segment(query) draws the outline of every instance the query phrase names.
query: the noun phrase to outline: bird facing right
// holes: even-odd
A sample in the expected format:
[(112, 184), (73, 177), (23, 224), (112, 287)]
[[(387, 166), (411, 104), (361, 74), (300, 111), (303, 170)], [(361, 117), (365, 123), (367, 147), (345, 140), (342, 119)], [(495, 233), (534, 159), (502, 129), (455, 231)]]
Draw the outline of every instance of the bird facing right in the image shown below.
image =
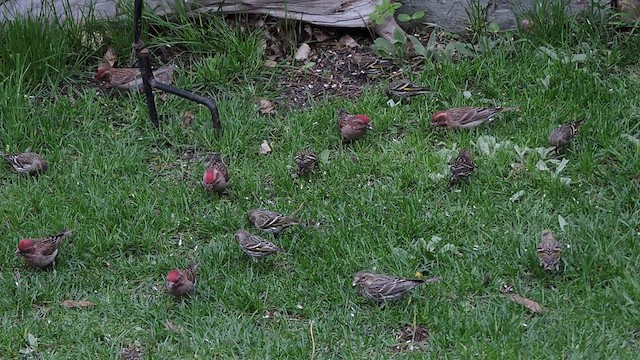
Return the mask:
[(167, 274), (166, 285), (167, 290), (176, 297), (180, 297), (189, 294), (193, 292), (195, 288), (196, 276), (196, 267), (195, 263), (191, 262), (186, 269), (176, 269), (172, 270)]
[(561, 259), (562, 246), (555, 238), (554, 234), (548, 230), (543, 230), (540, 243), (536, 246), (536, 251), (539, 261), (540, 267), (541, 265), (545, 271), (559, 271), (560, 267)]
[(32, 152), (26, 152), (14, 154), (13, 155), (4, 153), (5, 152), (0, 151), (0, 156), (9, 162), (10, 162), (14, 169), (18, 174), (24, 174), (35, 175), (41, 172), (44, 172), (48, 170), (48, 164), (39, 154)]
[(352, 140), (356, 140), (362, 138), (366, 134), (367, 130), (371, 130), (373, 129), (370, 118), (363, 114), (352, 115), (344, 111), (339, 111), (337, 121), (340, 132), (344, 140), (348, 141)]
[(368, 299), (380, 302), (387, 302), (395, 300), (401, 297), (414, 288), (420, 285), (427, 283), (437, 282), (443, 280), (439, 277), (425, 279), (410, 279), (389, 275), (372, 273), (368, 271), (359, 271), (354, 277), (352, 285), (358, 288), (362, 295)]
[(450, 184), (454, 184), (459, 182), (469, 177), (472, 172), (476, 169), (476, 164), (475, 164), (471, 155), (467, 149), (461, 149), (457, 157), (451, 162), (450, 167), (451, 173)]
[(57, 256), (59, 247), (63, 240), (72, 234), (72, 231), (65, 229), (57, 234), (37, 239), (30, 239), (32, 238), (23, 239), (19, 242), (18, 247), (14, 254), (22, 256), (27, 264), (33, 267), (43, 268), (53, 263)]
[(581, 119), (574, 122), (566, 124), (561, 125), (555, 128), (550, 134), (548, 138), (550, 144), (557, 149), (569, 144), (573, 140), (577, 134), (585, 119)]

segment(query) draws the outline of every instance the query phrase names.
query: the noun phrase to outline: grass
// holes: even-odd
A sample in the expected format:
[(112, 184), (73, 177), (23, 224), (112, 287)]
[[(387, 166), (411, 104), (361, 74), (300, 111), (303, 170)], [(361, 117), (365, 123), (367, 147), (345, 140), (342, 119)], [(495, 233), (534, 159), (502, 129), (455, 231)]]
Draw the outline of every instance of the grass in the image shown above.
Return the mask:
[[(158, 107), (167, 120), (158, 132), (148, 122), (143, 96), (128, 94), (105, 96), (86, 86), (74, 87), (92, 74), (103, 50), (69, 40), (81, 30), (68, 23), (43, 26), (36, 19), (3, 25), (1, 39), (15, 39), (18, 33), (72, 49), (61, 54), (34, 48), (30, 61), (7, 61), (7, 54), (27, 54), (23, 42), (13, 40), (2, 55), (0, 84), (1, 98), (0, 147), (15, 152), (30, 147), (50, 160), (50, 171), (38, 178), (18, 177), (7, 169), (0, 172), (0, 227), (3, 231), (0, 309), (0, 358), (115, 358), (120, 349), (137, 342), (149, 358), (310, 358), (347, 358), (428, 357), (634, 358), (638, 352), (640, 284), (636, 275), (640, 267), (640, 183), (640, 148), (620, 135), (640, 136), (637, 67), (638, 36), (626, 38), (603, 27), (597, 42), (590, 42), (587, 30), (568, 37), (574, 23), (549, 34), (537, 32), (479, 57), (452, 63), (430, 63), (411, 77), (429, 86), (439, 95), (390, 108), (378, 87), (368, 88), (356, 103), (335, 99), (321, 100), (308, 109), (282, 109), (272, 118), (258, 115), (253, 98), (273, 96), (263, 86), (270, 73), (256, 66), (264, 60), (255, 45), (260, 35), (215, 27), (248, 52), (224, 48), (209, 51), (200, 48), (196, 62), (236, 63), (232, 60), (249, 59), (251, 70), (239, 75), (215, 64), (205, 81), (184, 70), (175, 82), (217, 98), (224, 129), (223, 137), (216, 139), (206, 109), (170, 96)], [(256, 206), (299, 215), (306, 222), (320, 226), (290, 229), (274, 240), (291, 254), (255, 264), (243, 254), (231, 235), (239, 228), (250, 230), (245, 213)], [(444, 278), (381, 310), (363, 300), (350, 285), (354, 273), (363, 268), (410, 277), (417, 271)], [(501, 115), (494, 123), (471, 131), (443, 131), (429, 128), (430, 114), (444, 107), (495, 103), (521, 106), (521, 112)], [(54, 270), (28, 270), (12, 255), (19, 238), (45, 236), (68, 226), (76, 232), (63, 246)], [(560, 156), (570, 161), (558, 176), (536, 168), (542, 159), (553, 172), (555, 165), (534, 150), (519, 159), (514, 147), (545, 148), (549, 129), (579, 117), (588, 117), (576, 143)], [(199, 186), (203, 165), (179, 160), (191, 147), (228, 155), (232, 182), (228, 197), (205, 195)], [(376, 130), (352, 145), (342, 145), (335, 127), (336, 108), (371, 114)], [(559, 274), (545, 274), (538, 266), (534, 251), (542, 229), (552, 229), (564, 245), (565, 270)], [(186, 265), (190, 258), (200, 263), (197, 291), (191, 298), (176, 301), (163, 290), (167, 271)], [(447, 190), (447, 159), (461, 147), (470, 148), (480, 168), (466, 184)], [(394, 355), (388, 351), (399, 328), (412, 322), (428, 327), (431, 339), (422, 351)], [(330, 153), (319, 174), (308, 179), (291, 178), (292, 156), (302, 147)], [(499, 293), (503, 283), (512, 283), (520, 294), (541, 303), (548, 311), (535, 316)], [(86, 309), (66, 309), (59, 304), (68, 299), (93, 301), (97, 306)], [(115, 24), (104, 39), (131, 38), (126, 26)], [(186, 110), (194, 111), (197, 120), (186, 130), (178, 125)], [(266, 157), (256, 153), (262, 139), (268, 139), (274, 152)], [(562, 62), (565, 56), (586, 53), (584, 62)], [(201, 31), (183, 21), (175, 25), (183, 31)], [(235, 83), (224, 92), (209, 84)], [(104, 24), (87, 22), (89, 29), (107, 29)], [(559, 60), (555, 60), (539, 48), (550, 48)], [(492, 274), (487, 287), (481, 285), (487, 273)], [(167, 330), (168, 321), (183, 331)], [(560, 228), (559, 215), (568, 223)]]

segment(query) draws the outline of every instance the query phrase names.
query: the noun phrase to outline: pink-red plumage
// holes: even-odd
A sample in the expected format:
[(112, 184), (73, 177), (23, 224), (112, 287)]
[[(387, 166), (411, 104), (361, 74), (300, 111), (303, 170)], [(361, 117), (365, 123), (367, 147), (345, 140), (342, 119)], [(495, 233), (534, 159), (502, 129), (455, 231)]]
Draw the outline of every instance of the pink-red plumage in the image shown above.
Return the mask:
[(219, 154), (214, 154), (209, 156), (205, 170), (203, 174), (202, 183), (205, 190), (220, 193), (224, 192), (227, 187), (229, 179), (229, 173)]
[[(142, 86), (142, 77), (139, 68), (114, 68), (107, 64), (99, 66), (96, 75), (96, 79), (107, 83), (109, 87), (113, 87), (122, 90), (140, 90)], [(173, 77), (173, 72), (175, 68), (173, 65), (166, 65), (153, 71), (153, 77), (157, 80), (164, 83), (171, 84)]]
[(178, 297), (194, 292), (196, 277), (196, 266), (194, 263), (190, 263), (186, 269), (175, 269), (171, 271), (167, 274), (167, 279), (166, 286), (168, 291), (172, 294)]
[(14, 254), (14, 255), (21, 255), (30, 266), (42, 268), (52, 264), (57, 256), (59, 247), (63, 240), (72, 234), (72, 230), (64, 229), (60, 233), (42, 238), (34, 239), (29, 238), (23, 239), (19, 242), (18, 247)]
[(344, 111), (339, 111), (337, 122), (342, 136), (346, 140), (356, 140), (362, 138), (366, 134), (367, 130), (371, 130), (373, 129), (370, 118), (363, 114), (352, 115)]
[(507, 111), (518, 110), (518, 107), (460, 107), (436, 112), (432, 117), (431, 126), (451, 128), (474, 128), (491, 119), (502, 112)]

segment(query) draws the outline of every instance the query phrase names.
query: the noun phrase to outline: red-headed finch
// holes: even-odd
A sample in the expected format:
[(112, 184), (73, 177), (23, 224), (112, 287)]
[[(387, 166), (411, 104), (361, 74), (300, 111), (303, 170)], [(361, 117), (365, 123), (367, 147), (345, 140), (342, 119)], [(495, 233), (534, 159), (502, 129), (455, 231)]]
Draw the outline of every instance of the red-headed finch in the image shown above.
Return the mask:
[(264, 209), (253, 209), (248, 212), (250, 222), (258, 229), (269, 233), (278, 234), (285, 228), (291, 226), (300, 224), (298, 220), (292, 217), (283, 215), (276, 212)]
[(475, 164), (471, 155), (467, 149), (461, 149), (458, 155), (450, 164), (451, 176), (450, 180), (450, 184), (454, 184), (464, 180), (469, 177), (472, 172), (476, 170), (476, 164)]
[(186, 269), (175, 269), (170, 271), (167, 275), (166, 283), (166, 287), (169, 292), (175, 296), (179, 297), (193, 292), (195, 287), (196, 275), (196, 267), (195, 263), (191, 262)]
[(436, 127), (457, 128), (465, 128), (467, 129), (474, 128), (491, 119), (500, 113), (506, 111), (518, 110), (518, 107), (460, 107), (436, 112), (432, 117), (431, 125)]
[(227, 187), (229, 179), (229, 175), (227, 169), (222, 160), (220, 154), (211, 154), (208, 158), (205, 170), (203, 174), (202, 183), (205, 190), (218, 193), (222, 193)]
[(299, 176), (302, 176), (309, 173), (314, 171), (318, 164), (318, 158), (315, 152), (311, 150), (302, 150), (297, 153), (294, 159), (297, 166), (296, 174)]
[(235, 234), (235, 238), (238, 242), (244, 252), (250, 256), (255, 260), (276, 253), (286, 254), (285, 250), (266, 240), (258, 236), (243, 230), (238, 230)]
[(437, 282), (443, 280), (439, 277), (425, 279), (410, 279), (382, 274), (376, 274), (366, 271), (360, 271), (354, 276), (353, 285), (359, 289), (363, 296), (372, 300), (384, 302), (388, 302), (399, 298), (406, 294), (407, 292), (420, 285), (427, 283)]
[(558, 149), (570, 143), (577, 134), (585, 119), (581, 119), (571, 123), (561, 125), (554, 129), (550, 134), (548, 138), (551, 145)]
[(370, 118), (367, 116), (362, 114), (352, 115), (346, 112), (341, 110), (338, 114), (337, 122), (342, 136), (346, 140), (356, 140), (362, 138), (366, 134), (367, 130), (371, 130), (373, 129)]
[(32, 152), (25, 152), (11, 155), (0, 151), (0, 155), (6, 160), (11, 163), (16, 172), (20, 174), (27, 174), (34, 175), (41, 172), (45, 172), (48, 168), (48, 163), (41, 156), (36, 153)]
[[(113, 87), (122, 90), (140, 90), (143, 84), (141, 72), (140, 72), (139, 68), (114, 68), (107, 64), (99, 65), (96, 75), (96, 79), (107, 83), (109, 87)], [(166, 65), (164, 66), (152, 71), (154, 79), (164, 83), (171, 84), (173, 77), (173, 72), (176, 68), (172, 65)]]
[(23, 239), (19, 242), (18, 247), (14, 254), (22, 256), (27, 264), (34, 267), (43, 268), (53, 263), (57, 256), (59, 247), (62, 241), (70, 235), (71, 235), (73, 231), (65, 229), (60, 232), (60, 233), (42, 238), (34, 239), (29, 238)]
[(430, 93), (430, 89), (425, 87), (419, 86), (405, 79), (397, 79), (388, 84), (385, 89), (385, 93), (387, 96), (399, 98), (411, 98), (411, 97), (423, 94)]
[(536, 250), (540, 266), (542, 266), (544, 270), (551, 271), (557, 271), (560, 269), (562, 246), (555, 238), (554, 234), (548, 230), (543, 230), (540, 243), (537, 245)]

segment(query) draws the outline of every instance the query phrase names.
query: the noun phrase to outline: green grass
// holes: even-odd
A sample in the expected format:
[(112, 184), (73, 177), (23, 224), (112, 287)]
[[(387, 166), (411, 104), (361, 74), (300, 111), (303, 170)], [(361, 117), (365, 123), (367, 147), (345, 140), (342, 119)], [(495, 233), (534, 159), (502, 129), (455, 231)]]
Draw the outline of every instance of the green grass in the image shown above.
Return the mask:
[[(640, 194), (640, 148), (620, 135), (640, 136), (640, 85), (629, 69), (637, 69), (638, 38), (613, 34), (603, 27), (602, 41), (591, 43), (585, 31), (570, 39), (537, 33), (482, 56), (450, 64), (428, 64), (411, 78), (432, 87), (438, 93), (390, 109), (378, 88), (368, 88), (356, 103), (336, 99), (317, 102), (311, 109), (282, 109), (273, 117), (259, 116), (253, 98), (266, 96), (260, 49), (250, 52), (260, 35), (223, 29), (234, 46), (198, 51), (196, 62), (250, 63), (246, 76), (213, 64), (207, 81), (193, 75), (207, 68), (179, 72), (175, 83), (217, 98), (225, 134), (216, 140), (207, 109), (168, 95), (158, 108), (167, 120), (159, 131), (150, 127), (143, 97), (131, 94), (104, 96), (87, 87), (69, 88), (87, 78), (100, 60), (101, 50), (74, 44), (75, 56), (38, 50), (34, 63), (0, 61), (0, 92), (1, 109), (0, 147), (15, 152), (30, 147), (50, 160), (50, 171), (37, 178), (18, 177), (7, 169), (0, 171), (0, 227), (5, 237), (0, 248), (1, 325), (0, 358), (16, 358), (28, 345), (28, 333), (38, 338), (35, 358), (115, 358), (121, 348), (138, 341), (148, 358), (310, 358), (313, 346), (309, 326), (313, 323), (316, 358), (557, 358), (634, 358), (639, 351)], [(245, 213), (256, 206), (299, 215), (305, 221), (320, 226), (290, 229), (274, 240), (291, 254), (255, 264), (242, 253), (232, 235), (238, 228), (250, 229)], [(443, 283), (428, 285), (382, 310), (365, 302), (350, 285), (354, 274), (363, 268), (410, 277), (417, 271), (444, 277)], [(588, 117), (576, 143), (561, 156), (570, 161), (560, 175), (571, 179), (569, 186), (536, 166), (544, 157), (532, 151), (514, 168), (518, 158), (514, 147), (545, 148), (549, 129), (579, 117)], [(497, 102), (521, 107), (521, 112), (502, 114), (494, 123), (471, 131), (441, 131), (428, 126), (431, 114), (440, 108)], [(19, 238), (45, 236), (68, 226), (76, 233), (63, 245), (54, 271), (27, 270), (13, 254)], [(199, 185), (203, 164), (179, 160), (191, 147), (228, 155), (232, 184), (227, 197), (205, 195)], [(534, 248), (543, 229), (552, 229), (566, 246), (564, 272), (546, 275), (538, 266)], [(342, 145), (335, 124), (335, 108), (370, 114), (376, 130), (352, 145)], [(185, 300), (174, 300), (163, 288), (167, 271), (186, 265), (190, 258), (200, 263), (196, 294)], [(431, 337), (423, 351), (394, 355), (386, 349), (395, 344), (395, 330), (414, 322), (428, 327)], [(470, 148), (479, 168), (469, 182), (447, 190), (447, 159), (461, 147)], [(304, 180), (291, 178), (292, 156), (302, 147), (330, 153), (317, 175)], [(39, 31), (34, 23), (26, 21), (2, 26), (1, 39), (13, 39), (20, 30), (28, 37), (65, 45), (66, 32)], [(548, 311), (535, 316), (499, 293), (503, 283), (512, 283), (520, 294), (541, 303)], [(553, 61), (539, 47), (545, 45), (559, 56), (585, 53), (583, 41), (591, 47), (584, 62)], [(112, 29), (107, 39), (129, 38), (126, 26), (95, 24), (92, 29)], [(64, 309), (60, 304), (66, 299), (91, 301), (98, 305), (84, 310)], [(178, 125), (187, 109), (197, 114), (194, 124), (185, 130)], [(500, 145), (485, 153), (476, 145), (489, 135)], [(262, 140), (267, 138), (274, 152), (267, 156), (256, 154)], [(221, 85), (232, 80), (235, 85), (221, 92), (208, 82)], [(167, 321), (185, 329), (182, 333), (164, 329)], [(21, 42), (15, 41), (5, 53), (21, 52)], [(78, 31), (69, 24), (53, 24), (68, 32)], [(521, 190), (525, 193), (514, 202), (509, 199)], [(488, 285), (482, 286), (486, 273), (492, 274)], [(560, 229), (559, 215), (568, 222)]]

